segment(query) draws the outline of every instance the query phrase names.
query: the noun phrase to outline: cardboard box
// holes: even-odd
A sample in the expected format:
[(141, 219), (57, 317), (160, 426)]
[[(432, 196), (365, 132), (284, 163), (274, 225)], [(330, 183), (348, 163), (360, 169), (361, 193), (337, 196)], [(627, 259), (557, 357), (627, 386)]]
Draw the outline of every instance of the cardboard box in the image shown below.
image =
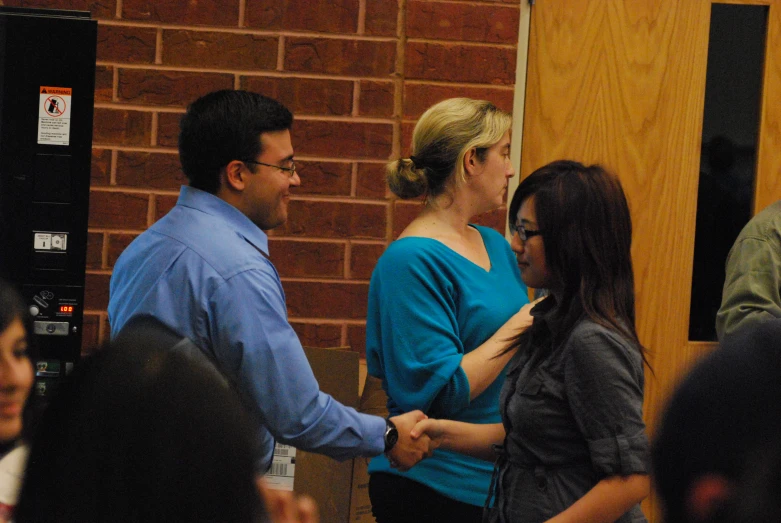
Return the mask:
[[(348, 522), (352, 481), (353, 460), (339, 462), (328, 457), (308, 452), (298, 451), (296, 461), (296, 474), (294, 484), (294, 490), (299, 493), (305, 493), (313, 497), (318, 505), (321, 522), (347, 523)], [(306, 355), (322, 391), (327, 393), (346, 406), (358, 408), (359, 354), (348, 349), (327, 349), (305, 348)]]
[[(368, 468), (369, 458), (356, 458), (353, 462), (352, 487), (351, 491), (349, 523), (377, 523), (371, 512), (371, 504), (368, 492), (369, 473)], [(363, 388), (359, 407), (359, 411), (364, 413), (387, 417), (387, 397), (381, 386), (381, 380), (367, 375)]]
[[(339, 462), (322, 455), (303, 451), (278, 443), (275, 449), (274, 462), (266, 479), (270, 487), (282, 490), (290, 490), (311, 496), (317, 503), (322, 522), (348, 523), (353, 470), (353, 460)], [(337, 402), (358, 409), (359, 354), (343, 348), (327, 349), (304, 347), (305, 353), (321, 391), (330, 394)]]
[[(312, 496), (318, 505), (321, 522), (326, 523), (375, 523), (368, 494), (368, 469), (369, 458), (359, 458), (341, 463), (325, 456), (278, 445), (286, 456), (277, 459), (287, 476), (271, 477), (270, 483), (283, 490), (291, 490), (288, 480), (292, 478), (292, 490)], [(329, 394), (341, 403), (367, 413), (387, 417), (386, 398), (379, 379), (367, 376), (359, 403), (359, 377), (365, 376), (365, 367), (360, 369), (359, 354), (344, 348), (327, 349), (317, 348), (304, 348), (305, 352), (321, 390)]]

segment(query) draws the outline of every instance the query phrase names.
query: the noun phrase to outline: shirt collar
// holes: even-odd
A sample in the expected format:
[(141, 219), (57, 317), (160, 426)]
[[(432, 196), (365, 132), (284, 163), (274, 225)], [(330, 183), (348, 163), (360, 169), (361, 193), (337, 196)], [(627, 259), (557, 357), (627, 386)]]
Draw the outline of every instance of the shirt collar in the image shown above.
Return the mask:
[(199, 189), (188, 186), (182, 186), (177, 204), (185, 207), (189, 207), (219, 218), (256, 248), (268, 255), (268, 235), (256, 225), (244, 214), (237, 208), (215, 195)]

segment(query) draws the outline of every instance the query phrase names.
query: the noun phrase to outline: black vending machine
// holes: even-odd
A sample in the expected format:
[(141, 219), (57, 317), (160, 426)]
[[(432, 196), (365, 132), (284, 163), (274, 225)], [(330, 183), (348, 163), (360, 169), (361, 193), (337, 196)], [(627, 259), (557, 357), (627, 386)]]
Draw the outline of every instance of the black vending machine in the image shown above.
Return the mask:
[(55, 391), (60, 380), (79, 358), (82, 337), (95, 73), (97, 25), (88, 12), (0, 7), (0, 277), (14, 283), (22, 292), (33, 318), (34, 334), (41, 356), (36, 363), (36, 395), (49, 396)]

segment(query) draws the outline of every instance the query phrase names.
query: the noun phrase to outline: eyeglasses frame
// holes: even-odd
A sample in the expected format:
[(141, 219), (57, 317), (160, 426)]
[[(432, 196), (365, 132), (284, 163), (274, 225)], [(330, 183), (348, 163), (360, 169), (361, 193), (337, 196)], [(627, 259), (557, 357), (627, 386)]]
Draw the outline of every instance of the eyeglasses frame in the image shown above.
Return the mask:
[(291, 160), (292, 167), (285, 167), (278, 165), (261, 162), (256, 161), (252, 160), (239, 160), (244, 163), (248, 163), (262, 166), (266, 166), (278, 169), (289, 174), (288, 175), (291, 179), (297, 172), (295, 162)]
[(533, 237), (538, 236), (543, 234), (543, 230), (527, 230), (523, 224), (514, 223), (509, 227), (514, 234), (518, 234), (519, 238), (524, 242)]

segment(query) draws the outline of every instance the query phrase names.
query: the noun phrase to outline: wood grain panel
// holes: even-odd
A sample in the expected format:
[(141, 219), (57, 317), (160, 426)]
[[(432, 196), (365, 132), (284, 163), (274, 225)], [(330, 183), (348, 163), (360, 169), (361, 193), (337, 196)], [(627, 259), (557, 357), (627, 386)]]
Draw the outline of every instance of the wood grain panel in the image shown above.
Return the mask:
[(761, 116), (758, 160), (755, 193), (755, 212), (759, 212), (767, 206), (781, 198), (781, 133), (781, 69), (781, 2), (774, 2), (770, 7), (768, 17), (768, 33), (764, 74)]
[[(567, 157), (587, 163), (600, 163), (618, 174), (628, 195), (634, 224), (633, 258), (636, 278), (638, 330), (641, 341), (649, 348), (654, 373), (647, 373), (645, 416), (651, 434), (673, 387), (693, 363), (716, 346), (712, 343), (688, 342), (689, 310), (711, 6), (711, 0), (547, 0), (534, 4), (531, 22), (521, 169), (522, 178), (545, 163)], [(762, 102), (756, 200), (757, 210), (781, 198), (781, 75), (781, 0), (735, 0), (727, 3), (770, 4), (769, 27)], [(653, 521), (661, 521), (654, 498), (643, 505)]]

